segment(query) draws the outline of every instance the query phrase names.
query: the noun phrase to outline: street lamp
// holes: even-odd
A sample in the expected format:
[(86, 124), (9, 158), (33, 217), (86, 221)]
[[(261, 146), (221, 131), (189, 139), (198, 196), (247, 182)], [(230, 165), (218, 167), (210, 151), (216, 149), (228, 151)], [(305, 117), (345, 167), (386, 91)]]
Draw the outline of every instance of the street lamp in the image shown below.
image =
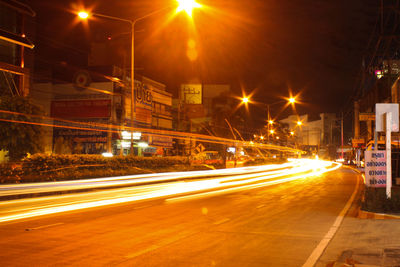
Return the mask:
[(297, 121), (297, 125), (300, 126), (303, 124), (302, 121), (298, 120), (300, 121)]
[(192, 17), (192, 13), (193, 9), (198, 8), (202, 7), (201, 6), (200, 4), (193, 0), (178, 0), (176, 1), (180, 4), (179, 5), (176, 11), (177, 13), (181, 11), (185, 11), (186, 12), (188, 16)]
[[(154, 15), (170, 7), (168, 6), (163, 8), (156, 10), (141, 17), (132, 20), (96, 13), (89, 13), (85, 11), (81, 11), (77, 13), (80, 19), (87, 19), (91, 16), (99, 17), (123, 22), (129, 23), (131, 27), (131, 114), (130, 118), (131, 122), (131, 135), (130, 154), (132, 155), (134, 154), (133, 147), (133, 134), (134, 122), (136, 119), (136, 107), (134, 91), (134, 66), (135, 62), (134, 61), (135, 51), (134, 46), (135, 36), (134, 34), (135, 30), (135, 26), (137, 22)], [(177, 0), (178, 4), (177, 12), (184, 10), (190, 17), (193, 9), (202, 6), (193, 0)]]

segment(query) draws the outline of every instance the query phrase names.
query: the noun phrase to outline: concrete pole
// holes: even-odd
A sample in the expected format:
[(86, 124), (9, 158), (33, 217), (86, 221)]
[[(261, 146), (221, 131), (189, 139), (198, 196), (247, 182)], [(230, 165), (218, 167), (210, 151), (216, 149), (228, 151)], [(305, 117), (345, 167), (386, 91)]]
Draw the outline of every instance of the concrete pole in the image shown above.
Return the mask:
[(360, 102), (356, 101), (354, 103), (354, 138), (359, 138), (360, 134), (360, 129), (359, 112), (360, 108), (359, 103)]
[(391, 138), (392, 114), (393, 113), (390, 112), (386, 113), (386, 195), (389, 200), (391, 197), (392, 178), (391, 157)]

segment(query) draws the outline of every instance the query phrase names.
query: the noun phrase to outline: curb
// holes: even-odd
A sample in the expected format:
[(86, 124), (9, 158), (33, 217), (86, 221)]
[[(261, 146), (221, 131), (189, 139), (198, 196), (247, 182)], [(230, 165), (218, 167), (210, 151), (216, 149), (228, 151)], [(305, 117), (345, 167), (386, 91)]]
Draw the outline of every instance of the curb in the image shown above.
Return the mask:
[(400, 219), (400, 215), (396, 215), (381, 213), (377, 213), (361, 210), (361, 208), (358, 208), (357, 217), (357, 218), (362, 219)]

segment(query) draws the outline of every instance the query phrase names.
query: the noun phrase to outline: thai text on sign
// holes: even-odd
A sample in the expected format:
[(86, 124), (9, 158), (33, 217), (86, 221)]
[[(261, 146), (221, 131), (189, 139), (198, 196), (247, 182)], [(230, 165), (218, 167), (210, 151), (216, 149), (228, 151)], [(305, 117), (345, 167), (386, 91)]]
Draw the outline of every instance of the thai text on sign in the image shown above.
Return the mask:
[(378, 150), (374, 151), (365, 151), (365, 172), (366, 182), (367, 186), (372, 187), (386, 187), (386, 151)]

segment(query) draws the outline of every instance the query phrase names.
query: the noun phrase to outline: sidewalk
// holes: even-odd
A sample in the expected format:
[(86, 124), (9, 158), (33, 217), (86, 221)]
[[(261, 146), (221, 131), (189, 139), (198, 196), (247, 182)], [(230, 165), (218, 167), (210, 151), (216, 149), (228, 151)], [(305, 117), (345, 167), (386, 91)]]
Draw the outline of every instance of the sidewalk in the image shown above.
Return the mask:
[(361, 267), (384, 266), (400, 266), (400, 216), (367, 212), (360, 210), (360, 201), (361, 197), (360, 193), (348, 213), (344, 219), (338, 231), (327, 247), (315, 266), (322, 267), (332, 267), (357, 266)]

